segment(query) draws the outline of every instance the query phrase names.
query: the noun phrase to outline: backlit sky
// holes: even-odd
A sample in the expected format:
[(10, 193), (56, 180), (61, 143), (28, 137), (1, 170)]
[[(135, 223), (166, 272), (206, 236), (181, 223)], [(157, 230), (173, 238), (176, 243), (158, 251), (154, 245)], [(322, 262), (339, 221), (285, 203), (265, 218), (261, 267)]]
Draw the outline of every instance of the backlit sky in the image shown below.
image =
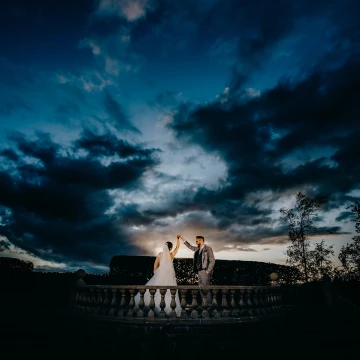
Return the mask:
[[(166, 241), (175, 241), (177, 232), (194, 244), (196, 235), (203, 235), (207, 244), (213, 247), (217, 259), (249, 260), (285, 264), (288, 243), (286, 224), (280, 220), (280, 208), (294, 206), (296, 193), (301, 191), (310, 196), (329, 196), (329, 201), (317, 225), (320, 230), (311, 242), (325, 240), (327, 245), (334, 245), (335, 261), (342, 245), (349, 243), (356, 232), (347, 207), (360, 198), (360, 141), (359, 0), (322, 1), (206, 0), (71, 0), (2, 0), (0, 9), (0, 256), (10, 256), (32, 261), (38, 270), (71, 272), (81, 267), (89, 272), (106, 272), (113, 255), (156, 255)], [(193, 253), (182, 244), (177, 257), (192, 257)]]

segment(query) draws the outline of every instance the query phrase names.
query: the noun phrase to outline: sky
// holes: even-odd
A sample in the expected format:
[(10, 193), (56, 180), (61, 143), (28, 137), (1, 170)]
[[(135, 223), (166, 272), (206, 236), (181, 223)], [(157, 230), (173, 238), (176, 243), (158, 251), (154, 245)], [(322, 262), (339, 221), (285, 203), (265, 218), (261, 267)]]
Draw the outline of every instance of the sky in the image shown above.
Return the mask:
[[(81, 268), (91, 273), (108, 273), (111, 257), (118, 255), (156, 256), (166, 241), (176, 242), (176, 234), (181, 234), (193, 245), (197, 234), (205, 237), (205, 243), (213, 248), (216, 259), (286, 263), (285, 251), (289, 243), (286, 224), (281, 219), (280, 209), (294, 207), (296, 194), (300, 191), (311, 197), (326, 196), (329, 200), (320, 213), (317, 235), (311, 238), (311, 245), (322, 240), (335, 251), (334, 262), (339, 265), (337, 257), (342, 246), (351, 241), (356, 232), (348, 206), (360, 198), (360, 112), (359, 1), (266, 0), (31, 0), (2, 0), (0, 11), (0, 255), (32, 261), (37, 271), (74, 271)], [(176, 257), (189, 258), (194, 254), (182, 244)]]

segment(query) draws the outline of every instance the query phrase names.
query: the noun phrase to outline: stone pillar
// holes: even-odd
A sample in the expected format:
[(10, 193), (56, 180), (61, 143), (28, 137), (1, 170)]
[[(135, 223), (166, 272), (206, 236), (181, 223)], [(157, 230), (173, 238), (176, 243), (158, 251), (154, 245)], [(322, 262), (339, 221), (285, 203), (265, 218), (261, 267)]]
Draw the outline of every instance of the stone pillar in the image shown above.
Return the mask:
[(69, 296), (68, 306), (68, 310), (71, 311), (75, 310), (79, 304), (78, 304), (80, 293), (76, 287), (78, 285), (86, 285), (85, 281), (83, 279), (86, 275), (86, 271), (82, 269), (78, 269), (75, 273), (75, 287), (73, 284), (70, 291)]

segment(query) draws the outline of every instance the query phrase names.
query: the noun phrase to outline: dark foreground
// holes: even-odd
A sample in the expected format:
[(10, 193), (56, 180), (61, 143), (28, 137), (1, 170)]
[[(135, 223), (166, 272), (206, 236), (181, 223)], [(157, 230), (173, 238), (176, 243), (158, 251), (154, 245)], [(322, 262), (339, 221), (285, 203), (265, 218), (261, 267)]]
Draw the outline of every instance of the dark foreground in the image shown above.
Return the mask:
[(21, 305), (14, 309), (1, 308), (0, 336), (1, 352), (5, 359), (15, 355), (46, 355), (50, 358), (65, 355), (71, 358), (78, 355), (90, 358), (109, 355), (124, 358), (131, 358), (143, 355), (150, 359), (163, 357), (188, 359), (195, 357), (245, 359), (263, 358), (268, 359), (284, 358), (323, 359), (359, 359), (359, 325), (360, 316), (357, 310), (338, 302), (334, 308), (329, 308), (324, 305), (313, 307), (285, 307), (285, 316), (280, 319), (261, 323), (239, 324), (235, 326), (202, 326), (194, 328), (164, 326), (144, 329), (143, 327), (124, 327), (118, 324), (99, 323), (72, 318), (63, 310), (52, 311), (39, 309), (32, 311)]

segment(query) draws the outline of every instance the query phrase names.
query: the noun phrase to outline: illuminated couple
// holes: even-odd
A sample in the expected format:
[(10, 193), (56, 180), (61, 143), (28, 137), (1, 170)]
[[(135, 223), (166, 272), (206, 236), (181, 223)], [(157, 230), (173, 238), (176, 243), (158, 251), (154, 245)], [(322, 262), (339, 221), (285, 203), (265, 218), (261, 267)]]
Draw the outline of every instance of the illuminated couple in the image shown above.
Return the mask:
[[(173, 262), (173, 260), (179, 249), (180, 245), (180, 238), (190, 250), (194, 251), (193, 268), (198, 277), (198, 285), (210, 285), (211, 275), (212, 275), (215, 263), (215, 259), (213, 251), (211, 247), (205, 244), (205, 240), (203, 236), (196, 236), (196, 247), (187, 242), (181, 234), (177, 234), (177, 239), (175, 250), (171, 242), (166, 242), (163, 247), (163, 251), (157, 255), (154, 264), (154, 276), (144, 285), (153, 286), (177, 286), (176, 277)], [(170, 290), (168, 289), (165, 295), (165, 299), (166, 307), (163, 309), (168, 316), (172, 310), (170, 306), (171, 298)], [(155, 305), (154, 311), (157, 315), (161, 311), (160, 304), (161, 296), (159, 290), (157, 290), (154, 297)], [(180, 300), (177, 289), (175, 298), (176, 304), (176, 314), (179, 318), (181, 312)], [(150, 300), (150, 294), (148, 290), (144, 293), (144, 299), (145, 305), (144, 309), (148, 308)], [(140, 299), (140, 292), (135, 297), (135, 309), (137, 309)], [(209, 309), (212, 301), (211, 293), (208, 291), (207, 298)]]

